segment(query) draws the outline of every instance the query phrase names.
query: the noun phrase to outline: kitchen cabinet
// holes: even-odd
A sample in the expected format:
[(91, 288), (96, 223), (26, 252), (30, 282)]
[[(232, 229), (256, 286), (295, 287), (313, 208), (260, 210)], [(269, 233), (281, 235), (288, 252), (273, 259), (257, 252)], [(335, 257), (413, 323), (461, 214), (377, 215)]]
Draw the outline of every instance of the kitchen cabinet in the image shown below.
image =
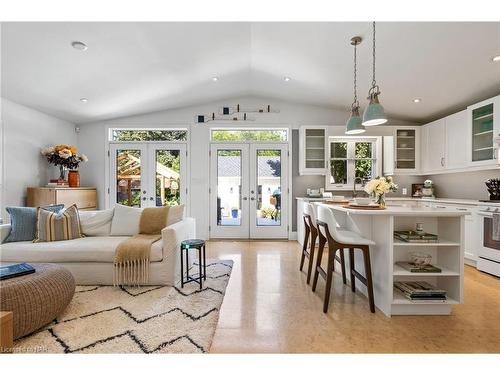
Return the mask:
[(425, 147), (422, 149), (423, 171), (426, 172), (440, 172), (445, 170), (446, 166), (446, 124), (445, 119), (440, 119), (423, 126), (425, 130), (424, 131), (425, 139), (421, 139)]
[(390, 176), (394, 175), (395, 171), (395, 155), (394, 151), (395, 147), (394, 136), (383, 136), (383, 176)]
[(327, 169), (326, 151), (327, 149), (327, 126), (303, 126), (299, 128), (299, 175), (326, 175)]
[(406, 174), (415, 173), (420, 170), (420, 129), (413, 127), (402, 127), (394, 130), (394, 174)]
[(492, 98), (470, 106), (467, 108), (468, 138), (469, 136), (468, 149), (469, 161), (471, 166), (493, 165), (498, 163), (498, 144), (496, 138), (500, 136), (500, 96)]
[(420, 172), (420, 155), (421, 151), (420, 147), (420, 128), (412, 127), (399, 127), (394, 130), (392, 135), (384, 136), (383, 139), (383, 171), (384, 175), (393, 175), (414, 174)]
[(446, 168), (449, 169), (466, 168), (468, 165), (468, 154), (464, 151), (464, 147), (467, 143), (468, 138), (467, 117), (467, 110), (462, 111), (451, 115), (445, 118), (446, 138), (446, 156), (445, 154)]

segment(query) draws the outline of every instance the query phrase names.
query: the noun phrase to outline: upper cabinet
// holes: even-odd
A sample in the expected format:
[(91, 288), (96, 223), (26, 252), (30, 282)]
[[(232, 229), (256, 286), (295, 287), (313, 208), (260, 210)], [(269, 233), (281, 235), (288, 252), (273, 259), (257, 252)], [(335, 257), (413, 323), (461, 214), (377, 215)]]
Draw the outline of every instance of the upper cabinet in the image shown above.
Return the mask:
[(300, 131), (299, 142), (299, 175), (326, 175), (327, 167), (326, 163), (327, 133), (327, 126), (303, 126), (298, 130)]
[(467, 168), (468, 164), (468, 153), (464, 151), (464, 147), (467, 143), (468, 138), (467, 115), (467, 110), (462, 111), (451, 115), (445, 118), (446, 136), (446, 165), (447, 169)]
[(422, 126), (421, 135), (421, 167), (420, 174), (426, 174), (452, 172), (493, 168), (498, 165), (498, 140), (500, 136), (500, 96), (475, 104), (462, 111)]
[(499, 119), (500, 115), (500, 96), (478, 103), (467, 108), (468, 113), (467, 118), (469, 136), (469, 140), (468, 144), (469, 148), (468, 154), (471, 165), (477, 166), (493, 164), (497, 164), (498, 153), (495, 138), (499, 137), (500, 133), (500, 123)]
[(394, 129), (394, 158), (395, 162), (394, 167), (394, 173), (397, 174), (414, 173), (419, 171), (420, 167), (420, 138), (419, 129), (415, 127), (404, 127)]
[(418, 173), (420, 169), (420, 155), (421, 151), (420, 146), (420, 127), (397, 127), (392, 131), (392, 135), (384, 136), (383, 139), (383, 171), (384, 175), (413, 174)]
[(444, 170), (446, 166), (446, 123), (445, 119), (440, 119), (423, 126), (426, 128), (424, 132), (426, 139), (421, 140), (425, 145), (422, 157), (425, 172), (440, 172)]

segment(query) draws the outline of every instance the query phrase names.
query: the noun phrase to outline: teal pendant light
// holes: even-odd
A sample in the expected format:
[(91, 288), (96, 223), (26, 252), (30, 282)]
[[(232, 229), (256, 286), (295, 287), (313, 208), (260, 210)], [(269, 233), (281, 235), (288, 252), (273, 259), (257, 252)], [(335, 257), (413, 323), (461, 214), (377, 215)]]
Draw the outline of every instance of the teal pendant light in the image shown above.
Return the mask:
[(349, 135), (358, 134), (364, 133), (366, 131), (363, 125), (361, 117), (359, 113), (359, 103), (357, 99), (357, 55), (356, 53), (357, 49), (357, 45), (362, 41), (361, 37), (357, 36), (351, 39), (351, 43), (354, 47), (354, 100), (351, 106), (351, 112), (349, 120), (347, 121), (345, 133)]
[(380, 94), (379, 86), (376, 84), (375, 73), (376, 40), (375, 35), (375, 22), (373, 22), (373, 62), (372, 81), (372, 85), (368, 93), (369, 104), (365, 110), (362, 123), (365, 126), (372, 126), (384, 124), (388, 121), (384, 111), (383, 107), (380, 103), (378, 97)]

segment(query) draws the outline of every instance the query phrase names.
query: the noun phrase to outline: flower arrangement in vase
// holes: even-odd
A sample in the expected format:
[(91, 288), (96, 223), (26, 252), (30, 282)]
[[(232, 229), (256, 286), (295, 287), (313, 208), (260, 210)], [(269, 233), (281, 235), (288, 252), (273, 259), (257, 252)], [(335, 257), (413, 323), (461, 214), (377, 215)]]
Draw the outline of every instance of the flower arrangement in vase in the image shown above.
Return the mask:
[[(58, 183), (65, 181), (65, 169), (75, 170), (70, 182), (71, 182), (70, 187), (79, 187), (79, 176), (76, 170), (81, 162), (87, 162), (88, 160), (87, 156), (83, 154), (79, 154), (76, 147), (68, 145), (57, 145), (49, 147), (42, 150), (41, 153), (46, 158), (49, 163), (59, 167), (60, 174)], [(78, 185), (76, 186), (71, 186), (72, 185)]]
[(378, 177), (369, 181), (364, 188), (365, 192), (372, 195), (376, 198), (376, 203), (381, 207), (386, 207), (385, 198), (385, 194), (397, 191), (398, 187), (393, 181), (392, 177), (388, 176), (386, 177)]

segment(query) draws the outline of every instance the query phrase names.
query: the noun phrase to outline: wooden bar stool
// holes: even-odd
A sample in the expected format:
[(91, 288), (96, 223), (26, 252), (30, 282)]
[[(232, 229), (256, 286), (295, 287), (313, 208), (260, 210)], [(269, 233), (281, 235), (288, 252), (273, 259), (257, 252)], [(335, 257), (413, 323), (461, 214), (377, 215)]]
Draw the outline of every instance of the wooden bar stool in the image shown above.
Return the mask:
[[(326, 280), (326, 285), (323, 310), (324, 314), (328, 311), (329, 301), (334, 269), (334, 264), (335, 260), (340, 260), (342, 270), (343, 282), (346, 283), (344, 257), (344, 249), (349, 247), (350, 278), (351, 290), (355, 293), (355, 278), (357, 278), (367, 287), (370, 310), (373, 314), (375, 311), (373, 292), (373, 287), (370, 258), (369, 246), (376, 243), (363, 237), (358, 233), (340, 228), (336, 221), (332, 210), (326, 207), (319, 206), (317, 222), (319, 237), (319, 246), (312, 290), (315, 291), (319, 274)], [(355, 268), (354, 259), (354, 249), (362, 249), (366, 276), (361, 275)], [(328, 264), (326, 272), (321, 268), (321, 262), (325, 244), (328, 241)], [(337, 250), (340, 250), (340, 259), (336, 255)]]
[[(310, 279), (312, 272), (313, 262), (316, 242), (318, 235), (316, 220), (316, 209), (312, 204), (308, 203), (304, 205), (304, 211), (303, 218), (305, 229), (305, 233), (301, 257), (300, 266), (300, 271), (302, 271), (305, 259), (308, 258), (307, 283), (308, 285), (310, 283)], [(310, 238), (310, 244), (308, 250), (308, 244)]]

